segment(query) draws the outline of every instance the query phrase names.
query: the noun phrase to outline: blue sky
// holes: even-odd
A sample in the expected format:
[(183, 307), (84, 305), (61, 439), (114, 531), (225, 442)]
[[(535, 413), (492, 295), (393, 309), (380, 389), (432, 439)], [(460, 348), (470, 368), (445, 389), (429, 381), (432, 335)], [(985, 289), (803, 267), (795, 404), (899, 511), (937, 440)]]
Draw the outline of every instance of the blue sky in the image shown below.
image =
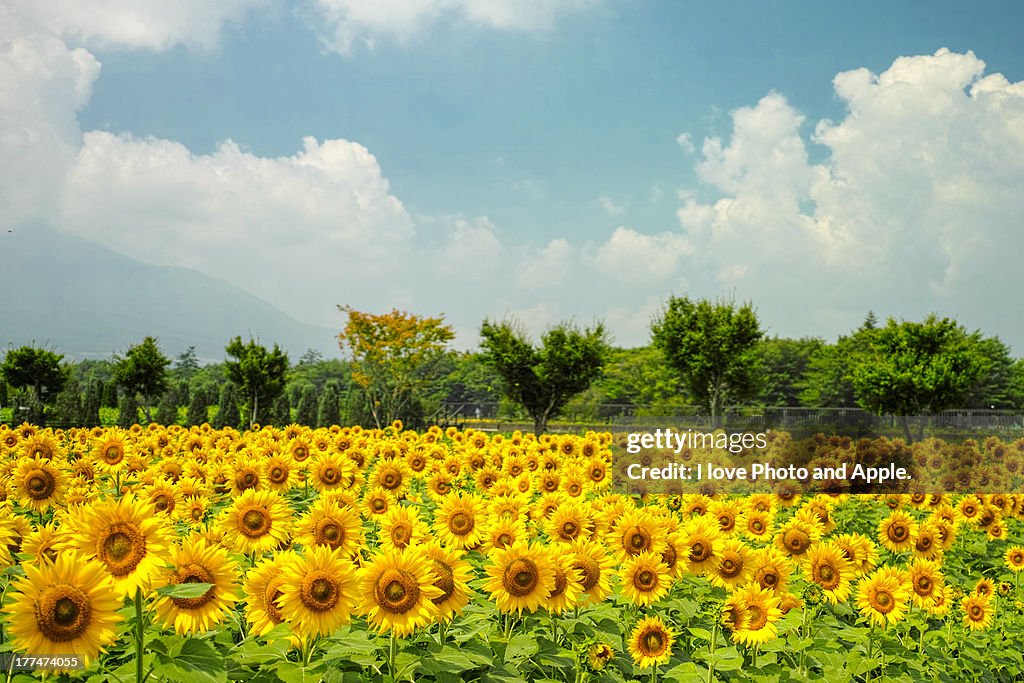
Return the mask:
[[(1024, 175), (1013, 151), (1024, 148), (1024, 51), (1018, 46), (1024, 6), (1017, 2), (971, 3), (674, 2), (597, 0), (386, 0), (314, 0), (296, 5), (255, 0), (184, 4), (176, 12), (145, 1), (88, 15), (49, 0), (54, 17), (24, 0), (4, 0), (0, 8), (15, 19), (2, 39), (42, 55), (47, 93), (77, 93), (45, 101), (34, 119), (49, 121), (64, 145), (41, 175), (65, 184), (48, 218), (59, 227), (148, 262), (181, 264), (224, 278), (307, 321), (336, 325), (335, 303), (446, 314), (468, 347), (482, 317), (517, 316), (534, 332), (560, 319), (606, 319), (623, 345), (644, 343), (646, 324), (669, 293), (753, 299), (773, 334), (833, 338), (857, 325), (867, 311), (916, 319), (933, 310), (1024, 347), (1024, 323), (985, 296), (1022, 284), (1002, 254), (1022, 241), (1009, 198)], [(11, 78), (40, 76), (8, 50)], [(839, 93), (833, 79), (860, 69), (870, 74)], [(280, 269), (264, 255), (271, 248), (288, 260)], [(288, 263), (304, 264), (300, 278), (289, 275)], [(334, 201), (340, 182), (353, 196)]]

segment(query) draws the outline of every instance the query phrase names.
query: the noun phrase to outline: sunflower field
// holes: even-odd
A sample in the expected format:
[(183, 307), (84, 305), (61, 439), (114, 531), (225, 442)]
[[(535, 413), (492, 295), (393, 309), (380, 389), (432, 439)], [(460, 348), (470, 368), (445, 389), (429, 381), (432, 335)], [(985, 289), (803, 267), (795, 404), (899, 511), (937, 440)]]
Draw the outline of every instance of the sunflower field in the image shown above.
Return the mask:
[[(612, 491), (613, 435), (505, 435), (434, 428), (419, 434), (397, 423), (380, 431), (355, 427), (226, 429), (166, 427), (55, 430), (0, 426), (0, 553), (2, 605), (0, 656), (6, 681), (174, 682), (517, 681), (1022, 681), (1024, 673), (1024, 494), (913, 495), (785, 494), (629, 496)], [(997, 462), (1008, 492), (1018, 490), (1024, 443), (993, 438), (956, 445), (987, 462)]]

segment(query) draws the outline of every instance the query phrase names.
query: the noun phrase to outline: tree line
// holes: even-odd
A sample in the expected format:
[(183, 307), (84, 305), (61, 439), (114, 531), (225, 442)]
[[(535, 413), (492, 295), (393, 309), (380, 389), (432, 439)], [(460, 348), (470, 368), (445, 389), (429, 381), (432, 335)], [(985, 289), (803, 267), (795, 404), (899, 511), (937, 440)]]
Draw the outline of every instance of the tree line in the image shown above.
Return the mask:
[(449, 348), (455, 332), (441, 317), (425, 317), (402, 311), (374, 314), (343, 307), (349, 320), (338, 337), (343, 359), (328, 359), (309, 349), (294, 364), (282, 348), (236, 337), (226, 344), (223, 362), (201, 364), (193, 346), (171, 359), (152, 336), (105, 360), (66, 361), (56, 350), (29, 346), (8, 349), (0, 366), (0, 402), (11, 421), (86, 426), (145, 423), (247, 427), (258, 424), (327, 426), (333, 424), (385, 425), (398, 418), (413, 426), (439, 420), (451, 409), (473, 418), (472, 407), (499, 405), (502, 416), (531, 419), (538, 434), (562, 414), (598, 421), (613, 412), (665, 415), (701, 412), (717, 424), (727, 411), (764, 407), (859, 407), (876, 414), (921, 415), (953, 408), (1024, 409), (1024, 365), (999, 338), (971, 332), (952, 319), (933, 315), (920, 322), (890, 319), (882, 323), (870, 312), (860, 326), (832, 343), (816, 338), (791, 339), (767, 336), (752, 304), (671, 296), (650, 326), (650, 343), (638, 348), (616, 348), (602, 323), (582, 328), (570, 322), (557, 323), (533, 342), (515, 320), (482, 321), (479, 349), (465, 353)]

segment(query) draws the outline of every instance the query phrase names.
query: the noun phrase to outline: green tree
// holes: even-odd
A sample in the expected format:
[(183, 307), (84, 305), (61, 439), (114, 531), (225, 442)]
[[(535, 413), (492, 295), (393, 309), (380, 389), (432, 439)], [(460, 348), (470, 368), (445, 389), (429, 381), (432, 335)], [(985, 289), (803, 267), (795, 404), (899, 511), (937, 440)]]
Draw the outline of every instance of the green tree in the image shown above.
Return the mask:
[(989, 367), (987, 371), (965, 397), (963, 407), (990, 409), (1012, 409), (1018, 406), (1018, 397), (1014, 389), (1015, 369), (1016, 361), (1010, 356), (1010, 348), (997, 337), (981, 339), (978, 343), (978, 351), (987, 359)]
[(139, 419), (139, 405), (136, 395), (132, 392), (125, 392), (121, 395), (118, 407), (118, 417), (117, 426), (127, 429), (138, 423)]
[(196, 374), (200, 367), (195, 346), (191, 345), (183, 352), (176, 357), (174, 364), (174, 373), (176, 377), (187, 382)]
[(328, 382), (325, 386), (319, 397), (316, 422), (316, 427), (329, 427), (340, 423), (339, 404), (339, 395), (336, 382)]
[(341, 348), (351, 354), (352, 381), (362, 389), (375, 424), (379, 428), (405, 415), (405, 411), (431, 391), (441, 377), (440, 371), (447, 349), (447, 344), (455, 337), (452, 328), (444, 323), (442, 318), (422, 317), (396, 310), (381, 315), (359, 312), (350, 307), (338, 307), (349, 315), (347, 324), (338, 337)]
[[(992, 367), (983, 350), (979, 333), (970, 334), (954, 320), (931, 315), (923, 322), (897, 321), (891, 317), (885, 327), (867, 331), (867, 343), (853, 356), (850, 375), (860, 405), (872, 413), (900, 416), (907, 441), (913, 440), (908, 417), (927, 415), (960, 406), (969, 393)], [(923, 437), (923, 422), (918, 437)]]
[(535, 347), (517, 324), (510, 321), (495, 323), (485, 319), (481, 328), (482, 348), (485, 357), (502, 379), (504, 392), (508, 398), (525, 409), (534, 421), (534, 431), (538, 436), (546, 431), (549, 420), (557, 416), (572, 397), (586, 390), (599, 375), (610, 350), (607, 334), (602, 322), (582, 331), (565, 322), (549, 329), (542, 335), (540, 347)]
[(317, 401), (315, 389), (311, 386), (307, 385), (301, 389), (296, 418), (296, 423), (306, 426), (315, 426), (317, 417)]
[(116, 360), (114, 373), (120, 386), (133, 395), (140, 395), (142, 399), (141, 403), (147, 423), (152, 422), (151, 406), (168, 388), (168, 375), (167, 370), (171, 362), (160, 350), (157, 339), (148, 335), (141, 343), (130, 347), (123, 358)]
[(0, 368), (0, 375), (10, 387), (29, 390), (31, 394), (29, 420), (35, 422), (42, 423), (44, 419), (44, 407), (49, 397), (56, 397), (68, 379), (68, 373), (61, 365), (64, 356), (46, 349), (29, 346), (9, 349)]
[(226, 352), (233, 360), (225, 361), (225, 370), (227, 378), (238, 387), (244, 400), (249, 426), (260, 422), (260, 410), (269, 411), (273, 403), (284, 390), (289, 363), (287, 354), (279, 348), (276, 343), (271, 351), (252, 338), (248, 343), (243, 344), (241, 337), (237, 337), (226, 346)]
[(208, 410), (209, 400), (207, 391), (202, 387), (196, 387), (192, 391), (186, 414), (186, 426), (192, 427), (202, 425), (208, 421)]
[(679, 373), (690, 394), (708, 410), (713, 426), (717, 427), (726, 406), (753, 398), (757, 394), (759, 375), (757, 344), (764, 336), (755, 312), (750, 302), (738, 307), (731, 301), (712, 302), (708, 300), (692, 301), (685, 297), (670, 297), (664, 309), (651, 325), (652, 343), (661, 350), (671, 367)]
[(69, 376), (60, 392), (56, 396), (54, 402), (54, 419), (60, 426), (75, 427), (82, 425), (82, 397), (78, 380)]
[(165, 391), (158, 404), (156, 414), (156, 422), (163, 425), (168, 425), (177, 424), (178, 416), (179, 392), (175, 387), (170, 387)]
[(101, 400), (103, 389), (103, 385), (100, 380), (94, 379), (87, 384), (85, 393), (82, 404), (81, 421), (81, 427), (92, 427), (101, 426), (100, 414)]
[(212, 426), (217, 429), (222, 429), (226, 427), (237, 427), (241, 419), (238, 404), (237, 393), (234, 384), (229, 382), (224, 384), (221, 389), (216, 413)]
[(791, 407), (800, 406), (803, 384), (810, 368), (812, 358), (824, 345), (823, 340), (811, 338), (792, 339), (774, 337), (770, 339), (762, 339), (756, 350), (761, 371), (760, 401), (767, 407)]
[(119, 407), (119, 397), (118, 384), (116, 378), (112, 378), (104, 384), (103, 390), (102, 407), (115, 408)]
[(279, 427), (284, 427), (292, 423), (291, 412), (291, 406), (287, 392), (283, 392), (274, 403), (272, 410), (272, 425)]

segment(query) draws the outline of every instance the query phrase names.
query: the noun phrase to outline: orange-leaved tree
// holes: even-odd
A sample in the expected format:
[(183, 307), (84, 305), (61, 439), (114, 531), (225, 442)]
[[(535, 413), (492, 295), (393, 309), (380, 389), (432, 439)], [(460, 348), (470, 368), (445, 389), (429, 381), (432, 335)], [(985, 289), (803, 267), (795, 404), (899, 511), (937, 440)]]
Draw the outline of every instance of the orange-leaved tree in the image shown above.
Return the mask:
[(440, 362), (448, 350), (448, 342), (454, 338), (454, 330), (443, 322), (443, 317), (422, 317), (396, 309), (384, 314), (375, 314), (358, 311), (349, 306), (338, 306), (341, 311), (348, 313), (348, 321), (338, 338), (343, 351), (347, 349), (351, 355), (353, 382), (361, 387), (367, 398), (376, 427), (380, 428), (403, 416), (413, 400), (423, 397), (437, 379)]

